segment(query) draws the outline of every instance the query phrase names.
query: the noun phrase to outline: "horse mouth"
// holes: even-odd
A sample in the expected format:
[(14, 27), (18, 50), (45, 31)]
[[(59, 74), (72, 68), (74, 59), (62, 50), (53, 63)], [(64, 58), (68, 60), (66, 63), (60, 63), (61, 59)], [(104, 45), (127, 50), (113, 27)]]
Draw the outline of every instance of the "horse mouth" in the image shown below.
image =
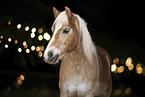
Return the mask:
[(48, 58), (47, 62), (50, 64), (56, 64), (58, 62), (59, 54), (55, 55), (54, 57)]

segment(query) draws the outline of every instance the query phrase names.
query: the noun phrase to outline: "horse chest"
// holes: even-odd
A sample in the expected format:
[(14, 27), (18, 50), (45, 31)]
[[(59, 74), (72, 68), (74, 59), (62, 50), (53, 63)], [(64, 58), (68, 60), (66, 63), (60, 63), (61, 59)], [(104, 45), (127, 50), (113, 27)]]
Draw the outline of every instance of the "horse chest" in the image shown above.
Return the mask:
[(67, 91), (69, 91), (70, 95), (72, 93), (78, 92), (76, 93), (82, 94), (88, 91), (92, 88), (91, 83), (91, 82), (84, 80), (81, 76), (77, 75), (73, 77), (68, 80), (64, 83), (63, 82), (63, 86), (62, 84), (64, 90)]

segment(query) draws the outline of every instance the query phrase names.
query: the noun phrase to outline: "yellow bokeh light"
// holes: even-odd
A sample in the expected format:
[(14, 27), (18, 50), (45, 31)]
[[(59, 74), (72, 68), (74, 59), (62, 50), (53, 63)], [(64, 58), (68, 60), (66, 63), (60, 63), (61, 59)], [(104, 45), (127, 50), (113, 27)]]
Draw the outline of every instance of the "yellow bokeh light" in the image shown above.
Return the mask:
[(130, 58), (127, 58), (125, 65), (126, 63), (126, 66), (128, 66), (132, 64), (132, 58), (128, 57)]
[(0, 37), (2, 40), (3, 38), (3, 36)]
[(25, 29), (25, 31), (28, 31), (29, 30), (29, 26), (26, 26)]
[(117, 68), (116, 64), (112, 64), (111, 67), (111, 71), (114, 72)]
[(31, 46), (31, 50), (34, 51), (35, 50), (35, 46)]
[(36, 49), (37, 52), (41, 50), (39, 46), (37, 46)]
[(8, 21), (8, 25), (12, 24), (11, 23), (11, 21)]
[(23, 80), (25, 79), (24, 75), (20, 75), (20, 79)]
[(44, 50), (44, 46), (40, 46), (40, 50), (43, 51)]
[(17, 27), (19, 30), (21, 28), (21, 24), (18, 24)]
[(42, 27), (41, 29), (40, 27), (38, 30), (38, 33), (42, 33), (43, 31)]
[(39, 51), (38, 54), (39, 57), (43, 57), (41, 56), (43, 55), (41, 51)]
[(22, 52), (22, 49), (20, 48), (18, 48), (18, 52)]
[(31, 32), (34, 33), (36, 32), (36, 28), (32, 28)]
[(45, 31), (44, 35), (44, 39), (48, 40), (46, 41), (50, 40), (51, 37), (50, 36), (47, 31), (46, 33)]
[(27, 45), (26, 41), (23, 41), (23, 46), (26, 46)]
[(30, 36), (32, 38), (36, 37), (35, 36), (35, 33), (31, 33)]
[(113, 61), (114, 64), (118, 64), (119, 62), (119, 58), (114, 58)]
[(144, 73), (143, 72), (142, 64), (138, 63), (136, 66), (136, 73), (140, 74)]
[(39, 41), (42, 41), (43, 40), (43, 36), (41, 35), (39, 35), (38, 38)]
[(133, 70), (134, 66), (133, 64), (130, 64), (128, 67), (129, 70)]
[(18, 44), (18, 40), (15, 40), (14, 43), (17, 44)]
[(11, 42), (13, 40), (10, 38), (8, 38), (8, 41)]
[(27, 47), (26, 52), (26, 53), (30, 53), (30, 51)]
[(118, 73), (122, 73), (124, 70), (124, 66), (119, 66), (121, 67), (118, 67), (117, 71)]

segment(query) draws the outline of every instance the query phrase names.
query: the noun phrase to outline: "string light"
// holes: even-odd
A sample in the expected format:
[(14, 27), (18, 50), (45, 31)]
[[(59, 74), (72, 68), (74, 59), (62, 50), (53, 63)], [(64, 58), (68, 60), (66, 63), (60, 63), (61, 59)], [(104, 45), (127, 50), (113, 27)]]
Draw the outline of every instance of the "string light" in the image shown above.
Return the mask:
[(39, 51), (38, 54), (39, 57), (43, 57), (41, 56), (43, 55), (41, 51)]
[(37, 52), (41, 50), (39, 46), (37, 46), (36, 49)]

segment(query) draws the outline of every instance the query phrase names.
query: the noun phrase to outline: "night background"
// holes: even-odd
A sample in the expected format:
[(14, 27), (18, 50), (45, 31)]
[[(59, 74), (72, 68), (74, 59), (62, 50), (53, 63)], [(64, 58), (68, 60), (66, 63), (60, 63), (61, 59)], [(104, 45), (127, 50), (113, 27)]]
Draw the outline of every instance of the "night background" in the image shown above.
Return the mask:
[(90, 1), (82, 0), (62, 0), (58, 2), (57, 0), (1, 0), (0, 3), (0, 97), (59, 97), (59, 90), (58, 86), (59, 74), (59, 69), (60, 63), (55, 65), (50, 65), (44, 62), (43, 57), (43, 52), (52, 36), (51, 28), (54, 18), (52, 8), (55, 7), (59, 10), (63, 12), (65, 6), (69, 7), (73, 13), (79, 14), (87, 23), (88, 28), (93, 40), (95, 44), (104, 48), (110, 53), (112, 60), (111, 69), (112, 75), (113, 87), (111, 97), (145, 97), (145, 51), (144, 42), (145, 36), (144, 32), (145, 24), (144, 5), (143, 1), (115, 0), (88, 0)]

